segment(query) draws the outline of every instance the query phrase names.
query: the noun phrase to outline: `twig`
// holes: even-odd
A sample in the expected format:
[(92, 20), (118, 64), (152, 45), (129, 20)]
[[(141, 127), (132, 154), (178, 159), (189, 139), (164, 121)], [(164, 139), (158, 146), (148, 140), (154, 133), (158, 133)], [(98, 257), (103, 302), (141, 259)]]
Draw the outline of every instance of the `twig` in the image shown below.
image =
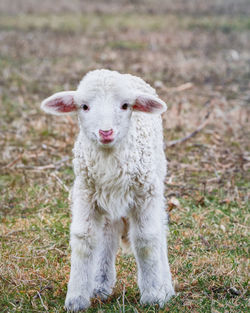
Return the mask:
[(203, 123), (199, 125), (197, 129), (188, 135), (180, 139), (167, 142), (166, 145), (166, 147), (171, 147), (184, 142), (193, 137), (198, 133), (206, 126), (208, 122), (208, 118), (209, 118), (211, 112), (208, 112), (205, 117)]
[(44, 308), (47, 313), (48, 311), (47, 305), (46, 307), (42, 299), (41, 295), (37, 290), (37, 293), (40, 299), (41, 303)]
[(2, 169), (9, 168), (16, 164), (22, 157), (22, 154), (20, 154), (16, 159), (12, 161), (8, 164), (0, 168)]
[(4, 235), (0, 235), (0, 238), (4, 238), (12, 235), (20, 232), (24, 232), (24, 230), (13, 230)]
[(51, 177), (52, 175), (59, 183), (68, 193), (69, 191), (69, 189), (63, 182), (55, 173), (51, 173)]
[(17, 256), (12, 256), (13, 258), (18, 259), (30, 259), (30, 258), (32, 259), (35, 258), (33, 259), (37, 258), (35, 259), (39, 258), (43, 258), (44, 260), (45, 256), (41, 256), (43, 255), (39, 256), (29, 256), (25, 257)]
[(187, 90), (193, 88), (194, 85), (192, 84), (194, 83), (188, 82), (186, 83), (185, 83), (177, 87), (173, 88), (173, 91), (179, 92)]
[(123, 313), (125, 313), (125, 283), (123, 286), (122, 301), (122, 305)]
[(203, 237), (205, 236), (199, 235), (199, 237), (203, 243), (206, 247), (210, 247), (210, 243)]
[(25, 165), (21, 164), (16, 167), (18, 168), (36, 171), (40, 171), (48, 169), (54, 169), (54, 168), (58, 170), (63, 164), (69, 160), (69, 159), (68, 155), (57, 162), (53, 164), (49, 164), (41, 166), (37, 166)]
[(122, 313), (121, 306), (119, 300), (120, 297), (116, 300), (119, 308), (119, 313)]
[(17, 168), (22, 169), (32, 170), (41, 171), (47, 169), (54, 169), (55, 167), (55, 165), (54, 164), (50, 164), (42, 166), (35, 166), (27, 165), (19, 164), (21, 165), (17, 166)]
[(48, 290), (52, 289), (51, 283), (48, 283), (48, 284), (44, 286), (44, 287), (39, 290), (39, 292), (37, 292), (37, 293), (33, 298), (35, 299), (39, 297), (38, 293), (40, 293), (40, 295), (43, 291), (48, 289)]

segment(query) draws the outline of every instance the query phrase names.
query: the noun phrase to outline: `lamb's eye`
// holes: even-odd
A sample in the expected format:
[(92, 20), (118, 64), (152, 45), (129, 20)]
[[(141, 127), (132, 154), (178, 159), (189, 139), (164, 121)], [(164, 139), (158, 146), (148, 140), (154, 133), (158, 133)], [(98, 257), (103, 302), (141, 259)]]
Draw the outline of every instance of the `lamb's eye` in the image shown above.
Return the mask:
[(129, 106), (128, 103), (124, 103), (121, 108), (123, 109), (121, 110), (127, 110)]
[(84, 111), (90, 110), (89, 109), (88, 105), (84, 104), (81, 106)]

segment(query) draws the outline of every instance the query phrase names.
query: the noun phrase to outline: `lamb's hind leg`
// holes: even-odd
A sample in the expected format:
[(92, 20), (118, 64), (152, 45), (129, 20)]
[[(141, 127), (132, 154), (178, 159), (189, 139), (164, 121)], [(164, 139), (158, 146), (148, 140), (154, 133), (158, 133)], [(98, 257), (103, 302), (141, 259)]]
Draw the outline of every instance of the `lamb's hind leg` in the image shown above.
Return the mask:
[(102, 237), (100, 240), (98, 251), (95, 281), (94, 295), (100, 297), (103, 301), (111, 294), (116, 281), (115, 259), (118, 247), (119, 239), (119, 222), (111, 222), (110, 220), (106, 219), (103, 229)]
[(139, 210), (135, 210), (131, 218), (131, 240), (134, 250), (138, 267), (138, 283), (141, 295), (141, 304), (154, 304), (158, 303), (161, 307), (174, 295), (174, 291), (169, 267), (166, 249), (166, 234), (164, 228), (164, 214), (163, 201), (159, 198), (152, 198), (145, 201), (144, 206)]

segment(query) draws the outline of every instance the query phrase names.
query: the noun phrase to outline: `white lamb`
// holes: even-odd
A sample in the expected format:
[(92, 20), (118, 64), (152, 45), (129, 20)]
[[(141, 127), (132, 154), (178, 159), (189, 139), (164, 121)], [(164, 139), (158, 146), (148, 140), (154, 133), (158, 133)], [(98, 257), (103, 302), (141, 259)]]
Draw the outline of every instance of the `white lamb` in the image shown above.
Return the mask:
[(115, 259), (117, 251), (122, 222), (122, 218), (126, 217), (129, 221), (129, 237), (136, 259), (138, 267), (138, 283), (141, 295), (141, 304), (158, 304), (162, 307), (174, 294), (167, 254), (165, 201), (164, 196), (164, 181), (167, 165), (163, 149), (163, 141), (162, 122), (160, 114), (166, 110), (166, 105), (157, 95), (154, 89), (140, 78), (130, 75), (107, 70), (96, 70), (88, 73), (81, 81), (76, 91), (59, 92), (46, 99), (42, 103), (42, 109), (49, 113), (59, 115), (75, 112), (78, 117), (80, 131), (74, 147), (74, 164), (75, 179), (72, 192), (71, 257), (71, 271), (65, 305), (67, 310), (76, 312), (88, 308), (90, 304), (90, 298), (96, 296), (104, 299), (111, 294), (116, 280)]

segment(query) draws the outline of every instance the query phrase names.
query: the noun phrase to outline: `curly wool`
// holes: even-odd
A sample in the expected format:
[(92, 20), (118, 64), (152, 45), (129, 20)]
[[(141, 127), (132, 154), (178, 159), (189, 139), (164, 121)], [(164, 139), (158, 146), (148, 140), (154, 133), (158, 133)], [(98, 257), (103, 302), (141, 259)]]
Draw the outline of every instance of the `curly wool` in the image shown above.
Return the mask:
[(75, 157), (73, 163), (76, 176), (81, 175), (84, 181), (83, 189), (86, 188), (92, 202), (96, 202), (112, 219), (117, 219), (128, 215), (128, 209), (138, 200), (143, 201), (151, 194), (157, 192), (159, 186), (155, 186), (156, 176), (163, 183), (166, 171), (166, 162), (163, 151), (162, 144), (162, 134), (160, 117), (156, 116), (142, 116), (139, 114), (134, 114), (127, 138), (110, 154), (109, 151), (101, 150), (91, 143), (85, 136), (80, 133), (77, 140), (73, 151)]
[[(163, 184), (166, 173), (166, 159), (163, 150), (162, 119), (160, 115), (151, 115), (134, 112), (132, 116), (129, 130), (126, 137), (116, 148), (113, 152), (102, 150), (91, 142), (81, 130), (74, 147), (73, 152), (75, 157), (73, 163), (76, 176), (81, 175), (85, 181), (83, 186), (90, 195), (90, 201), (96, 202), (109, 217), (113, 219), (118, 219), (128, 215), (129, 208), (133, 207), (136, 202), (145, 200), (151, 194), (163, 191), (159, 186), (155, 186), (155, 182), (159, 180)], [(113, 84), (122, 75), (117, 72), (113, 72), (104, 70), (98, 70), (88, 73), (80, 84), (79, 87), (87, 80), (94, 81), (96, 88), (103, 88), (103, 77), (107, 78), (105, 82), (111, 89)], [(155, 96), (156, 92), (151, 86), (138, 77), (133, 76), (129, 74), (123, 74), (127, 81), (129, 87)], [(98, 84), (99, 79), (102, 84)]]

